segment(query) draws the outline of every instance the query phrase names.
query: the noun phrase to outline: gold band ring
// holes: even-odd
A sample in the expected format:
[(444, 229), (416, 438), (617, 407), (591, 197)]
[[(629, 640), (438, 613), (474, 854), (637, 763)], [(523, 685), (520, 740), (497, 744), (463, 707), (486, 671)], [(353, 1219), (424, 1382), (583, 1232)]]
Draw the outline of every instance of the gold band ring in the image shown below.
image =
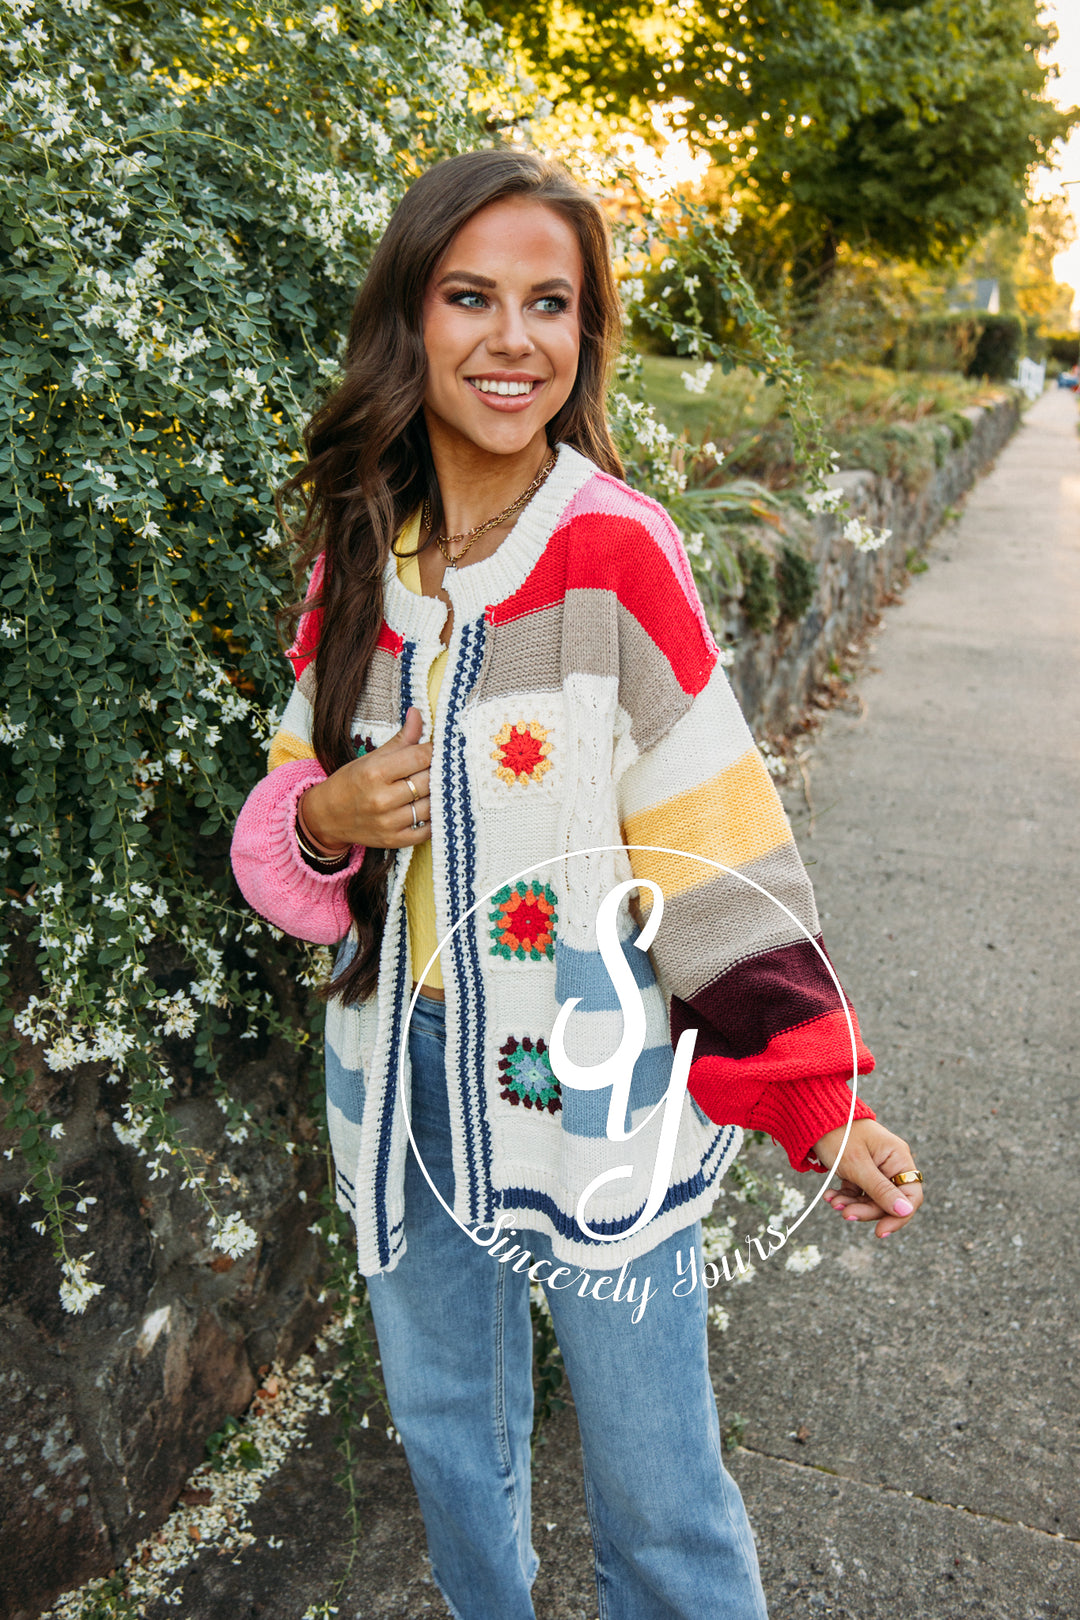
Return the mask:
[(406, 778), (407, 785), (409, 786), (412, 796), (412, 802), (415, 803), (419, 797), (416, 787), (411, 778)]
[(914, 1183), (922, 1183), (924, 1179), (922, 1173), (917, 1170), (912, 1169), (901, 1172), (889, 1178), (892, 1183), (897, 1186), (902, 1186)]

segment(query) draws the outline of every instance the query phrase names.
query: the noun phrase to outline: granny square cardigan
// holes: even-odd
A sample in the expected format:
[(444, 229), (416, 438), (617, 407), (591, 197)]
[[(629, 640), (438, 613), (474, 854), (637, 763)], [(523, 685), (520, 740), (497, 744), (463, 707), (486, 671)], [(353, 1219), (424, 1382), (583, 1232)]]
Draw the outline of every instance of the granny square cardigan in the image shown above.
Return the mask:
[[(358, 749), (385, 744), (415, 704), (434, 747), (431, 775), (433, 875), (447, 1013), (447, 1065), (457, 1217), (469, 1227), (507, 1214), (519, 1226), (547, 1231), (561, 1260), (608, 1267), (632, 1260), (706, 1213), (747, 1127), (773, 1134), (798, 1170), (818, 1168), (812, 1144), (850, 1116), (853, 1040), (836, 985), (810, 940), (821, 941), (813, 895), (778, 797), (727, 682), (677, 530), (662, 509), (563, 445), (553, 472), (492, 556), (443, 576), (455, 618), (436, 714), (428, 713), (427, 670), (441, 648), (445, 603), (407, 590), (390, 559), (384, 578), (384, 625), (354, 716)], [(359, 1006), (330, 1001), (326, 1025), (327, 1102), (338, 1201), (355, 1219), (361, 1273), (392, 1269), (403, 1254), (410, 970), (403, 890), (412, 849), (400, 849), (392, 872), (377, 991)], [(293, 833), (297, 798), (324, 776), (310, 746), (319, 611), (306, 614), (291, 654), (298, 681), (271, 748), (269, 774), (247, 799), (233, 841), (234, 872), (249, 902), (271, 922), (306, 940), (339, 944), (338, 965), (355, 947), (343, 888), (365, 854), (358, 848), (344, 872), (320, 874), (303, 862)], [(624, 898), (617, 935), (646, 1007), (646, 1040), (634, 1067), (625, 1128), (630, 1131), (665, 1094), (680, 1033), (699, 1031), (666, 1197), (651, 1222), (626, 1239), (647, 1198), (663, 1110), (629, 1144), (606, 1137), (609, 1091), (561, 1087), (548, 1048), (559, 1006), (574, 996), (565, 1049), (574, 1064), (598, 1065), (619, 1047), (624, 1019), (595, 935), (598, 906), (614, 885), (637, 877), (659, 883), (665, 904), (650, 952), (632, 946), (639, 929)], [(633, 1160), (633, 1176), (604, 1184), (588, 1204), (589, 1238), (574, 1218), (580, 1194), (599, 1176)], [(873, 1068), (851, 1012), (858, 1073)], [(642, 888), (638, 916), (646, 916), (653, 896)], [(854, 1117), (874, 1117), (858, 1098)]]

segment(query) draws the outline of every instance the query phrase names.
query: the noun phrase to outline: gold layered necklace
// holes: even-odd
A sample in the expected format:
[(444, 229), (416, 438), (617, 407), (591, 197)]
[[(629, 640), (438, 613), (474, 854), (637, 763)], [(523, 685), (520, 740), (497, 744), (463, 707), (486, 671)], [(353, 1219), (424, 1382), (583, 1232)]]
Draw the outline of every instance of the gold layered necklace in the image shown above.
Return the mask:
[[(449, 567), (456, 568), (460, 559), (476, 540), (518, 514), (543, 485), (556, 464), (557, 453), (553, 451), (531, 484), (502, 511), (475, 527), (464, 533), (452, 536), (435, 535), (436, 542)], [(422, 529), (430, 527), (431, 516), (430, 501), (425, 499), (422, 509), (421, 520)], [(462, 541), (466, 542), (455, 557), (449, 548)]]

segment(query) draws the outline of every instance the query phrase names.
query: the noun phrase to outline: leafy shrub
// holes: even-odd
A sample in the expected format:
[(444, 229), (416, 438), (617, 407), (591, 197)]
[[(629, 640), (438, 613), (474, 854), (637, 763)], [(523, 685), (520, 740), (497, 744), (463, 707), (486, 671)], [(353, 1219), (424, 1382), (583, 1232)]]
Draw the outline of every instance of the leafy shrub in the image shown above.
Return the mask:
[(741, 605), (748, 623), (753, 630), (759, 633), (766, 633), (776, 624), (780, 611), (780, 595), (771, 560), (764, 549), (750, 541), (744, 541), (739, 549), (742, 581)]
[[(0, 775), (7, 809), (4, 884), (9, 920), (36, 948), (36, 987), (14, 1020), (56, 1073), (99, 1062), (117, 1084), (114, 1129), (162, 1177), (172, 1165), (205, 1205), (215, 1245), (233, 1255), (251, 1246), (255, 1235), (229, 1202), (229, 1180), (192, 1158), (172, 1122), (170, 1042), (192, 1042), (196, 1064), (212, 1075), (229, 1141), (257, 1132), (216, 1067), (215, 1042), (228, 1020), (241, 1038), (274, 1021), (275, 1008), (252, 968), (271, 931), (235, 900), (221, 842), (265, 763), (262, 747), (289, 685), (271, 613), (289, 585), (272, 523), (272, 495), (297, 449), (304, 404), (335, 365), (343, 327), (370, 247), (415, 168), (458, 148), (488, 143), (487, 120), (511, 117), (516, 93), (489, 34), (477, 31), (457, 0), (383, 8), (224, 0), (198, 16), (174, 0), (117, 14), (83, 0), (62, 0), (32, 22), (33, 0), (0, 0), (7, 54), (2, 102), (0, 245), (5, 257), (3, 379), (7, 434), (0, 497), (4, 581), (0, 617), (7, 707), (0, 711)], [(2, 1084), (13, 1151), (21, 1150), (62, 1257), (64, 1306), (81, 1312), (97, 1290), (87, 1262), (67, 1250), (82, 1213), (55, 1173), (61, 1123), (32, 1102), (10, 1046)], [(294, 971), (312, 982), (302, 948), (291, 948)]]
[(1044, 335), (1044, 343), (1048, 364), (1056, 365), (1061, 369), (1069, 369), (1080, 361), (1080, 335), (1070, 332), (1056, 332)]
[(788, 543), (781, 547), (776, 567), (776, 581), (780, 616), (786, 619), (797, 621), (803, 618), (811, 605), (817, 585), (818, 574), (816, 564)]
[(1005, 380), (1013, 376), (1025, 347), (1026, 333), (1024, 323), (1018, 316), (999, 314), (980, 316), (981, 329), (976, 347), (967, 367), (968, 376)]

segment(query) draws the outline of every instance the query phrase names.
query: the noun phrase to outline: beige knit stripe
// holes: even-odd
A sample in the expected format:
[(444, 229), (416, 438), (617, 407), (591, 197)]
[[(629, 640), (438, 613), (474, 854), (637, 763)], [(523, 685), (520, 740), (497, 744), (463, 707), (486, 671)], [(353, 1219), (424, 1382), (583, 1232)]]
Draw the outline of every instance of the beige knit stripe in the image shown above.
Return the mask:
[(717, 663), (706, 686), (683, 716), (677, 719), (649, 755), (635, 762), (626, 772), (619, 785), (620, 812), (624, 819), (653, 808), (659, 799), (666, 800), (694, 790), (701, 784), (704, 767), (715, 773), (737, 763), (753, 746), (752, 737), (732, 692), (723, 668)]
[(534, 691), (558, 689), (562, 654), (564, 609), (562, 602), (488, 629), (488, 648), (476, 701)]
[(314, 751), (310, 744), (287, 730), (281, 729), (275, 735), (269, 748), (268, 770), (272, 771), (284, 763), (315, 758)]
[(305, 668), (297, 682), (297, 691), (302, 694), (309, 704), (314, 705), (316, 690), (315, 663), (313, 659)]
[(386, 649), (377, 647), (374, 652), (354, 719), (354, 725), (358, 727), (373, 723), (381, 724), (390, 723), (399, 710), (401, 669), (399, 659)]
[(660, 651), (635, 617), (619, 603), (618, 608), (618, 666), (620, 673), (619, 703), (632, 718), (631, 737), (643, 753), (667, 733), (676, 722), (690, 709), (693, 699), (680, 685), (666, 656)]
[[(767, 898), (735, 876), (701, 866), (706, 882), (669, 897), (666, 889), (664, 915), (651, 953), (667, 991), (687, 1000), (740, 961), (806, 938), (793, 921)], [(739, 869), (792, 911), (812, 935), (818, 934), (819, 924), (811, 888), (795, 847), (788, 845)], [(652, 875), (637, 863), (650, 857), (630, 852), (636, 875)], [(687, 951), (686, 941), (693, 940), (693, 951)]]
[[(752, 747), (736, 762), (698, 786), (625, 818), (623, 832), (625, 844), (662, 845), (691, 855), (698, 854), (739, 869), (792, 842), (790, 830), (776, 791), (756, 749)], [(712, 869), (694, 861), (660, 853), (640, 857), (650, 864), (645, 874), (660, 884), (666, 899), (708, 881)]]

